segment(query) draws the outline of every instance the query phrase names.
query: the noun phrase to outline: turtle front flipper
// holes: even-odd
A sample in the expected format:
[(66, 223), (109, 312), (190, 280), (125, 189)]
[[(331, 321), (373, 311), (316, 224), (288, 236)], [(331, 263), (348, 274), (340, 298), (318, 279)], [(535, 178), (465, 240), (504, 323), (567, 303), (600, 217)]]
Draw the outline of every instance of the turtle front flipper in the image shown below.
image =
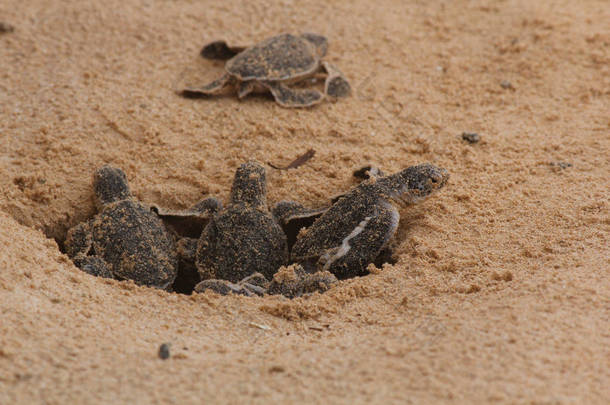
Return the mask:
[(307, 107), (320, 103), (324, 98), (324, 94), (314, 89), (292, 89), (278, 82), (264, 81), (260, 83), (269, 89), (277, 103), (284, 107), (292, 108)]
[(91, 255), (93, 243), (91, 229), (91, 220), (75, 226), (68, 231), (67, 237), (65, 243), (66, 252), (72, 259), (74, 264), (83, 271), (94, 276), (109, 278), (113, 278), (112, 268), (101, 257)]
[(386, 202), (379, 207), (375, 214), (364, 218), (342, 241), (340, 245), (326, 250), (320, 257), (318, 261), (318, 269), (331, 272), (340, 279), (348, 278), (367, 274), (367, 266), (375, 261), (395, 233), (399, 222), (399, 214), (396, 208)]
[(181, 237), (188, 236), (186, 237), (198, 238), (206, 224), (208, 223), (213, 214), (219, 212), (222, 208), (222, 203), (217, 198), (209, 197), (200, 201), (188, 209), (178, 210), (173, 210), (154, 205), (150, 207), (151, 211), (157, 214), (171, 231)]
[(274, 215), (282, 225), (289, 225), (292, 221), (301, 220), (313, 223), (317, 218), (327, 211), (329, 207), (314, 209), (307, 208), (295, 201), (280, 201), (273, 207), (272, 212)]
[(80, 255), (73, 259), (74, 264), (83, 271), (93, 276), (107, 278), (113, 278), (113, 273), (109, 264), (102, 259), (101, 257), (97, 256), (88, 256)]
[(77, 256), (87, 256), (90, 252), (93, 244), (92, 235), (92, 220), (79, 224), (69, 229), (66, 238), (64, 245), (66, 252), (69, 257), (73, 258)]
[(239, 84), (238, 89), (238, 94), (237, 94), (239, 99), (242, 99), (254, 91), (255, 87), (256, 87), (254, 81), (244, 81)]
[(292, 201), (280, 201), (272, 208), (272, 213), (276, 219), (277, 219), (286, 235), (289, 251), (294, 244), (301, 229), (307, 228), (313, 224), (315, 220), (330, 208), (326, 207), (317, 209), (308, 209), (298, 202)]
[(246, 47), (234, 46), (230, 46), (223, 40), (219, 40), (208, 43), (204, 46), (199, 54), (206, 59), (221, 60), (227, 60), (231, 58), (246, 49)]
[(195, 97), (205, 95), (214, 95), (218, 94), (222, 92), (227, 88), (235, 84), (235, 80), (231, 75), (225, 74), (217, 79), (203, 86), (199, 87), (188, 87), (188, 86), (181, 91), (181, 94), (186, 97)]
[(341, 71), (335, 66), (328, 62), (324, 61), (323, 60), (322, 65), (324, 69), (327, 73), (327, 77), (325, 81), (325, 89), (324, 91), (326, 95), (335, 98), (341, 98), (349, 96), (351, 93), (351, 87), (349, 83)]
[(214, 213), (218, 212), (222, 209), (222, 205), (221, 201), (214, 197), (208, 197), (198, 202), (188, 209), (178, 210), (167, 209), (156, 205), (151, 205), (151, 210), (163, 219), (168, 218), (210, 218)]

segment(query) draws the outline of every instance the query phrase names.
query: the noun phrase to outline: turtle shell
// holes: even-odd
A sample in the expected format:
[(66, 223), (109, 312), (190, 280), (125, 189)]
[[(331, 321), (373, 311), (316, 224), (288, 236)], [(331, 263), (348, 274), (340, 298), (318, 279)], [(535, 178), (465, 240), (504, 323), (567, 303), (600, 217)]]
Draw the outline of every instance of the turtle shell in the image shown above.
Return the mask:
[(286, 262), (288, 255), (285, 236), (281, 228), (270, 213), (237, 204), (228, 207), (221, 213), (213, 218), (204, 230), (198, 244), (196, 263), (201, 275), (204, 279), (209, 277), (223, 279), (236, 283), (255, 272), (261, 272), (266, 278), (271, 279), (278, 268)]
[(114, 275), (120, 279), (133, 279), (137, 284), (166, 288), (176, 279), (177, 269), (177, 258), (174, 240), (165, 228), (161, 220), (144, 205), (132, 200), (126, 199), (106, 206), (102, 212), (94, 218), (92, 235), (94, 251), (112, 266)]
[(250, 47), (232, 58), (226, 64), (225, 68), (228, 73), (242, 81), (253, 80), (282, 81), (297, 78), (311, 74), (318, 68), (320, 61), (312, 44), (302, 37), (289, 34), (283, 34), (268, 39)]

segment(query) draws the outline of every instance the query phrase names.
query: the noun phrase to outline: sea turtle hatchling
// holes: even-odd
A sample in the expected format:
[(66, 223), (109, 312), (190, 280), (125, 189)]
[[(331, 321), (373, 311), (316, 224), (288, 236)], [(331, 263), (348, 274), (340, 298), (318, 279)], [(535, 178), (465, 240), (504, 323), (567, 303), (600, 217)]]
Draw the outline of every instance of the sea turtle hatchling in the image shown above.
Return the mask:
[[(440, 189), (447, 183), (449, 176), (447, 170), (428, 164), (409, 167), (393, 175), (385, 176), (379, 171), (369, 170), (370, 178), (343, 195), (327, 210), (321, 214), (320, 211), (304, 210), (303, 218), (309, 213), (320, 215), (308, 229), (299, 233), (290, 254), (291, 261), (302, 264), (308, 272), (329, 271), (340, 279), (367, 274), (367, 265), (373, 263), (388, 245), (398, 226), (400, 215), (395, 205), (404, 206), (414, 204), (422, 201)], [(283, 224), (288, 217), (298, 217), (298, 203), (285, 201), (277, 204), (274, 211)]]
[(139, 202), (132, 196), (125, 173), (120, 169), (106, 165), (94, 172), (93, 183), (98, 214), (88, 221), (77, 225), (69, 230), (65, 244), (66, 252), (81, 269), (93, 275), (112, 278), (132, 280), (138, 284), (169, 290), (176, 277), (178, 260), (174, 239), (158, 216), (150, 208)]
[[(328, 62), (320, 60), (326, 55), (328, 44), (327, 39), (323, 36), (311, 33), (306, 33), (301, 35), (283, 34), (275, 36), (249, 47), (231, 47), (223, 41), (215, 41), (208, 44), (202, 49), (201, 54), (204, 58), (227, 60), (224, 74), (219, 78), (201, 87), (186, 87), (181, 93), (186, 96), (219, 94), (228, 87), (236, 87), (240, 99), (254, 91), (270, 91), (277, 102), (284, 107), (307, 107), (321, 102), (326, 95), (336, 98), (349, 96), (351, 90), (350, 85), (338, 68)], [(289, 87), (290, 84), (301, 82), (319, 72), (326, 72), (324, 93), (314, 89), (297, 89)]]
[(184, 238), (179, 243), (182, 256), (193, 259), (202, 280), (216, 279), (236, 283), (257, 271), (270, 280), (279, 267), (286, 263), (288, 256), (286, 237), (278, 222), (267, 207), (266, 194), (266, 169), (258, 163), (252, 161), (242, 164), (236, 171), (231, 191), (230, 202), (226, 207), (211, 217), (198, 240)]

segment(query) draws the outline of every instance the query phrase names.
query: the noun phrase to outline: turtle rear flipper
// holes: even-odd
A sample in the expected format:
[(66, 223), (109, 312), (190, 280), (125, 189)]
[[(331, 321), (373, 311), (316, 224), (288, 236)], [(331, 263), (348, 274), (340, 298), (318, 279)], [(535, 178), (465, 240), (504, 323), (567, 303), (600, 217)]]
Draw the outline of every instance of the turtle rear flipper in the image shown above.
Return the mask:
[(234, 46), (230, 46), (223, 40), (219, 40), (208, 43), (204, 46), (199, 54), (206, 59), (221, 60), (227, 60), (231, 58), (246, 49), (246, 47)]
[(325, 88), (324, 93), (328, 96), (336, 98), (348, 97), (351, 93), (351, 87), (349, 83), (341, 71), (336, 67), (329, 62), (323, 61), (322, 65), (324, 69), (327, 73), (327, 77), (325, 81)]
[(194, 87), (188, 86), (181, 91), (181, 94), (186, 97), (197, 97), (201, 96), (214, 95), (218, 94), (222, 92), (227, 88), (233, 85), (235, 80), (231, 75), (225, 74), (217, 79), (203, 86), (199, 87)]
[(266, 81), (261, 82), (261, 84), (269, 89), (276, 101), (282, 106), (292, 108), (312, 106), (321, 102), (324, 98), (324, 94), (314, 89), (292, 89), (278, 82)]

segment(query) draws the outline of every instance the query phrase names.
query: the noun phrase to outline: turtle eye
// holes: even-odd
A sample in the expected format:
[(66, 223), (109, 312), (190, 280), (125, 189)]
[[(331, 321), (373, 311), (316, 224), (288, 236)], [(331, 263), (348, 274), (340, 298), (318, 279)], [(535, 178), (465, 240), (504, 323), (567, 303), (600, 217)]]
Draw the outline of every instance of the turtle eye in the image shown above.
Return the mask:
[(431, 177), (431, 182), (436, 184), (438, 181), (438, 179), (433, 177), (432, 179)]

